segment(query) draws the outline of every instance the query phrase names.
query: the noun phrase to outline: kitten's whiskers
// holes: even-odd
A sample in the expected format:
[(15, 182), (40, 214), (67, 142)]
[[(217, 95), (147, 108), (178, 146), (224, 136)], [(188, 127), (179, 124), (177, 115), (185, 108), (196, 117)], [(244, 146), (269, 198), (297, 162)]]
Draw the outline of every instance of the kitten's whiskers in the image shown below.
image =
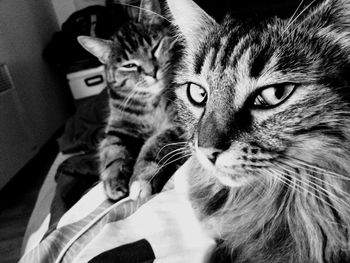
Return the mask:
[(123, 103), (121, 107), (123, 112), (124, 112), (127, 107), (129, 102), (133, 96), (137, 94), (137, 90), (132, 90), (128, 95), (123, 101)]

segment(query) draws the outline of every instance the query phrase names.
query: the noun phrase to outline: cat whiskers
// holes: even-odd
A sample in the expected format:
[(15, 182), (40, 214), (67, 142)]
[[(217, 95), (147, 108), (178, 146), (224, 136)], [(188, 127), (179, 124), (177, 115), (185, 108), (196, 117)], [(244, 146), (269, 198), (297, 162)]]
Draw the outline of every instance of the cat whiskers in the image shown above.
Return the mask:
[[(345, 216), (345, 211), (338, 209), (335, 204), (339, 207), (345, 208), (346, 206), (348, 214), (350, 211), (350, 206), (343, 200), (338, 198), (335, 194), (316, 183), (311, 181), (303, 176), (303, 179), (298, 178), (300, 175), (296, 172), (285, 168), (281, 166), (275, 166), (276, 169), (268, 169), (273, 174), (275, 178), (285, 184), (293, 191), (298, 192), (303, 195), (310, 195), (315, 198), (322, 203), (326, 205), (331, 208), (339, 214), (344, 214)], [(321, 179), (323, 183), (326, 181)], [(345, 193), (345, 191), (344, 194), (349, 195)], [(330, 202), (326, 200), (332, 201)]]
[(136, 90), (131, 90), (128, 94), (126, 98), (123, 100), (121, 108), (123, 112), (124, 111), (128, 105), (128, 104), (132, 97), (136, 95), (138, 91)]
[[(307, 173), (307, 174), (310, 178), (319, 182), (332, 188), (334, 188), (334, 186), (332, 183), (328, 182), (325, 180), (312, 174), (317, 172), (313, 169), (312, 169), (311, 173)], [(290, 170), (284, 167), (281, 167), (287, 171), (296, 175), (298, 175), (299, 174), (295, 171), (293, 171), (293, 169), (297, 169), (300, 170), (304, 169), (306, 170), (309, 168), (299, 166), (295, 166), (295, 167), (290, 164), (286, 162), (280, 161), (281, 164), (290, 167)], [(323, 191), (327, 192), (327, 190), (320, 185), (313, 182), (309, 180), (311, 184), (315, 185), (323, 190)], [(346, 192), (340, 189), (337, 189), (337, 191), (344, 195), (348, 195), (350, 198), (350, 195)], [(322, 173), (317, 174), (324, 177), (326, 175)], [(335, 197), (336, 197), (334, 194), (330, 193), (332, 195)]]
[[(164, 163), (160, 165), (154, 173), (147, 181), (147, 185), (149, 185), (156, 175), (165, 167), (184, 158), (187, 158), (191, 156), (193, 154), (191, 153), (187, 153), (187, 147), (183, 147), (181, 152), (177, 152), (178, 148), (170, 153), (175, 153), (167, 159)], [(182, 155), (181, 154), (183, 155), (175, 159), (172, 159), (176, 156)], [(140, 191), (141, 193), (143, 190), (143, 188), (141, 188)], [(161, 162), (158, 162), (158, 166), (160, 163)], [(145, 187), (147, 186), (142, 186)]]
[[(281, 166), (279, 167), (284, 170), (289, 174), (294, 174), (296, 180), (302, 181), (306, 184), (311, 184), (308, 186), (313, 185), (311, 188), (318, 192), (323, 192), (325, 196), (329, 197), (333, 197), (332, 200), (337, 200), (338, 198), (335, 194), (331, 192), (319, 184), (316, 183), (306, 178), (303, 178), (303, 180), (299, 179), (298, 178), (299, 174), (298, 173), (294, 171)], [(308, 173), (308, 177), (309, 176), (313, 179), (320, 182), (320, 183), (325, 184), (330, 187), (334, 187), (329, 183), (322, 179), (312, 175)], [(340, 192), (344, 195), (348, 195), (345, 191), (338, 189), (338, 192)], [(350, 210), (350, 206), (342, 200), (343, 205), (348, 206)]]
[(158, 152), (155, 159), (157, 160), (161, 151), (168, 147), (178, 145), (185, 145), (188, 143), (184, 141), (182, 142), (169, 143), (163, 146)]
[(303, 3), (304, 1), (305, 0), (301, 0), (298, 6), (293, 14), (288, 21), (287, 25), (286, 26), (287, 29), (291, 23), (297, 14), (297, 13), (299, 10), (299, 9)]
[[(285, 172), (277, 170), (271, 169), (269, 169), (269, 172), (278, 180), (282, 183), (286, 185), (291, 189), (293, 189), (293, 191), (298, 192), (303, 195), (309, 195), (313, 197), (325, 205), (329, 207), (335, 211), (339, 214), (345, 214), (345, 212), (340, 210), (337, 208), (331, 203), (326, 200), (322, 199), (318, 194), (321, 194), (322, 196), (329, 197), (324, 193), (322, 193), (313, 187), (312, 187), (305, 182), (295, 177), (291, 177), (291, 179), (285, 176)], [(304, 186), (308, 186), (311, 190), (316, 190), (316, 193), (312, 192)], [(334, 222), (326, 221), (329, 223), (340, 225), (338, 222)], [(292, 188), (291, 184), (293, 184)]]
[[(159, 14), (158, 13), (151, 10), (146, 9), (139, 6), (137, 6), (130, 4), (123, 3), (117, 2), (113, 3), (116, 4), (118, 4), (123, 6), (132, 7), (130, 8), (135, 8), (141, 11), (145, 11), (155, 15), (161, 18), (170, 23), (172, 22), (165, 17)], [(140, 20), (140, 14), (138, 20), (139, 22)]]
[[(179, 153), (176, 153), (180, 151), (184, 151), (188, 148), (186, 147), (182, 147), (177, 149), (176, 149), (168, 153), (159, 160), (157, 164), (159, 165), (163, 160), (169, 156), (172, 156), (169, 158), (171, 158)], [(157, 158), (156, 159), (157, 161)]]
[[(304, 13), (313, 5), (316, 0), (314, 0), (310, 2), (297, 16), (295, 16), (295, 18), (288, 22), (283, 32), (281, 33), (284, 34), (293, 23)], [(299, 8), (300, 7), (296, 8), (299, 9)], [(295, 14), (293, 14), (294, 17)], [(300, 22), (299, 26), (301, 24)]]
[(325, 169), (327, 168), (322, 168), (315, 165), (309, 163), (303, 160), (301, 160), (295, 157), (287, 156), (284, 155), (285, 158), (290, 159), (295, 162), (305, 167), (307, 167), (315, 170), (326, 174), (326, 175), (330, 176), (347, 181), (350, 181), (350, 178), (342, 174), (332, 171)]

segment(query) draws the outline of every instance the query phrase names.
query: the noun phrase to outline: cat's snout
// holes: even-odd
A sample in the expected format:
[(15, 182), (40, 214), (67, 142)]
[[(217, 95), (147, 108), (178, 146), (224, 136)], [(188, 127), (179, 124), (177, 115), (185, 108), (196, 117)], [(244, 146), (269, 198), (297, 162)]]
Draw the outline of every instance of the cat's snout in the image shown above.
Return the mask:
[(199, 149), (206, 157), (211, 163), (215, 165), (215, 163), (219, 155), (222, 151), (219, 150), (214, 148), (209, 148), (199, 147)]
[(157, 79), (158, 67), (159, 66), (155, 66), (153, 70), (153, 78)]
[(151, 77), (155, 79), (157, 79), (157, 75), (159, 68), (158, 66), (154, 66), (153, 68), (148, 71), (145, 71), (145, 73), (146, 75)]
[(211, 155), (208, 156), (208, 158), (214, 165), (216, 161), (218, 156), (220, 153), (221, 152), (219, 152), (215, 151), (217, 152), (212, 152)]

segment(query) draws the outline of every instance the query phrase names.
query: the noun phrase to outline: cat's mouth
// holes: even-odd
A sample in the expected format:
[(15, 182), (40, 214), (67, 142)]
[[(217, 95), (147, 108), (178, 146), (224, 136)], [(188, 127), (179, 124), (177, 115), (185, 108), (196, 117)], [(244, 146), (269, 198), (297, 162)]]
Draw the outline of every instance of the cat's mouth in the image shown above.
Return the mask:
[(147, 83), (147, 85), (143, 84), (142, 83), (137, 85), (137, 90), (142, 93), (145, 92), (149, 94), (157, 95), (162, 91), (164, 84), (161, 80), (157, 80), (151, 83)]
[(231, 187), (241, 187), (248, 184), (249, 182), (253, 180), (254, 176), (246, 170), (238, 166), (232, 166), (229, 168), (223, 166), (219, 166), (214, 164), (208, 158), (200, 149), (196, 147), (195, 151), (195, 155), (198, 161), (204, 169), (208, 171), (212, 175), (218, 179), (222, 184)]

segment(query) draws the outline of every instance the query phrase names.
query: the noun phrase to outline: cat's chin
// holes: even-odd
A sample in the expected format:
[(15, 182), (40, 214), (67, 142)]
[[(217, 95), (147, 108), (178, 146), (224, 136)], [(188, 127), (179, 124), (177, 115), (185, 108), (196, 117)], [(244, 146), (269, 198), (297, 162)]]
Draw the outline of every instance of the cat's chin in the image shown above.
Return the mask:
[(242, 175), (240, 174), (238, 175), (223, 173), (221, 171), (217, 170), (215, 174), (215, 177), (224, 185), (233, 188), (244, 187), (242, 186), (248, 185), (249, 181), (251, 180), (250, 175)]

